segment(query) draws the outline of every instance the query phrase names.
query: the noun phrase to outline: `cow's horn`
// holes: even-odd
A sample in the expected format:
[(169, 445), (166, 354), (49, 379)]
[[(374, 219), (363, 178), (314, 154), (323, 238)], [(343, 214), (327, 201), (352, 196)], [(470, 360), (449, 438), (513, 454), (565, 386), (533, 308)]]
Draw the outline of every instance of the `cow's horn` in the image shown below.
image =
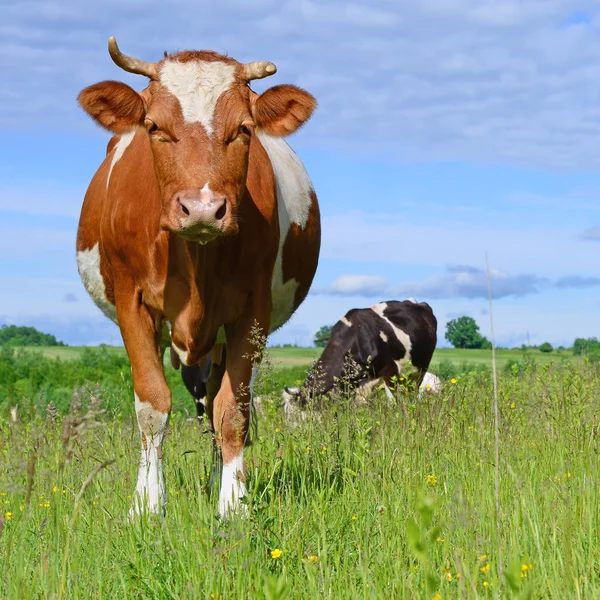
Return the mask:
[(108, 41), (108, 47), (110, 55), (116, 65), (124, 70), (129, 72), (146, 76), (152, 79), (157, 79), (157, 65), (154, 63), (143, 61), (139, 59), (125, 55), (119, 49), (115, 38), (111, 36)]
[(243, 65), (245, 78), (247, 81), (261, 79), (274, 74), (277, 70), (276, 66), (272, 63), (267, 61), (255, 61)]

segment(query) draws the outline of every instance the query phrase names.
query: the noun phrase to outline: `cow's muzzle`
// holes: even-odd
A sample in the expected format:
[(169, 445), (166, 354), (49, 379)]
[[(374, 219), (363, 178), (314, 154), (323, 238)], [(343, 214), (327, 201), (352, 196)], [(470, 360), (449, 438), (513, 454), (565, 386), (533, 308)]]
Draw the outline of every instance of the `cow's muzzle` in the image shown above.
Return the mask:
[(163, 211), (160, 228), (171, 231), (188, 240), (206, 243), (220, 236), (236, 234), (238, 228), (233, 215), (232, 204), (226, 195), (213, 192), (206, 186), (201, 190), (186, 190), (176, 193)]

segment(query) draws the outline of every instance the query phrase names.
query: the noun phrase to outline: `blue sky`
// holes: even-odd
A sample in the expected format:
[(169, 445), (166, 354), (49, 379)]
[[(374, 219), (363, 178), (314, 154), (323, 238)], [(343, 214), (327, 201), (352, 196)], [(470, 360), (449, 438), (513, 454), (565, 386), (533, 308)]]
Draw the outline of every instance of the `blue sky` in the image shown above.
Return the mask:
[(597, 1), (545, 0), (374, 0), (367, 2), (259, 0), (249, 3), (236, 0), (208, 3), (180, 0), (167, 4), (131, 0), (88, 2), (18, 2), (4, 8), (0, 31), (0, 63), (4, 77), (0, 95), (0, 123), (4, 135), (0, 155), (0, 323), (33, 324), (72, 344), (120, 343), (119, 332), (88, 299), (76, 272), (74, 247), (78, 216), (86, 186), (103, 158), (108, 138), (76, 107), (75, 96), (85, 86), (104, 79), (118, 79), (142, 90), (144, 79), (119, 71), (107, 55), (107, 38), (114, 34), (124, 52), (157, 61), (164, 50), (213, 49), (243, 61), (272, 60), (278, 67), (277, 75), (252, 85), (257, 92), (284, 81), (301, 85), (316, 96), (320, 107), (305, 128), (289, 140), (305, 162), (319, 196), (323, 218), (323, 241), (320, 264), (311, 294), (289, 324), (273, 336), (271, 342), (308, 344), (319, 326), (336, 321), (350, 308), (411, 296), (430, 302), (438, 318), (440, 345), (446, 320), (465, 314), (474, 316), (487, 336), (489, 327), (484, 269), (487, 250), (493, 271), (495, 332), (499, 344), (543, 343), (571, 344), (575, 337), (600, 336), (600, 5)]

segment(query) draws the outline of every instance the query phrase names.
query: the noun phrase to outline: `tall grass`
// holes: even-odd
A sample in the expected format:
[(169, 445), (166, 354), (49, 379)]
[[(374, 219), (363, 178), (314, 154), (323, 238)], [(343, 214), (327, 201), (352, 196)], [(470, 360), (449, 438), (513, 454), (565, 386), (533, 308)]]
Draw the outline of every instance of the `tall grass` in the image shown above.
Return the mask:
[[(369, 598), (497, 598), (500, 587), (496, 549), (492, 386), (490, 374), (471, 372), (449, 383), (440, 396), (402, 397), (396, 406), (377, 396), (361, 407), (343, 400), (302, 422), (289, 424), (274, 403), (264, 402), (259, 417), (260, 436), (248, 450), (249, 518), (220, 522), (215, 501), (207, 492), (211, 446), (210, 436), (182, 411), (175, 412), (164, 447), (168, 500), (166, 519), (145, 518), (132, 524), (127, 518), (140, 455), (137, 427), (131, 414), (116, 418), (102, 411), (101, 396), (73, 408), (68, 415), (33, 413), (28, 419), (12, 421), (4, 405), (0, 441), (0, 598), (173, 598)], [(500, 512), (506, 598), (600, 598), (598, 535), (599, 526), (598, 439), (600, 377), (596, 366), (586, 364), (525, 368), (517, 375), (499, 375), (501, 467)]]

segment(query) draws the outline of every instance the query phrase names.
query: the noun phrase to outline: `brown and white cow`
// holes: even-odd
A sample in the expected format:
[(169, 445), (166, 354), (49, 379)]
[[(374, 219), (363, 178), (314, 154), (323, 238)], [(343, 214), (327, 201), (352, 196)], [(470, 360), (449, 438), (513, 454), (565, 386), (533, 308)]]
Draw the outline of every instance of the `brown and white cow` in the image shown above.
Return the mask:
[(167, 55), (157, 64), (122, 55), (113, 37), (109, 39), (109, 53), (121, 69), (149, 77), (149, 85), (139, 93), (123, 83), (108, 80), (88, 87), (79, 94), (79, 103), (99, 124), (118, 136), (109, 143), (107, 156), (90, 183), (82, 209), (77, 240), (77, 260), (80, 276), (91, 297), (106, 315), (118, 323), (132, 367), (136, 413), (142, 441), (142, 455), (132, 512), (163, 510), (166, 500), (162, 464), (162, 444), (171, 411), (171, 394), (163, 372), (163, 351), (170, 345), (173, 366), (198, 364), (212, 351), (213, 365), (208, 386), (207, 411), (215, 434), (216, 474), (221, 476), (219, 511), (222, 516), (240, 507), (245, 492), (243, 451), (249, 423), (254, 346), (250, 333), (254, 326), (263, 336), (283, 325), (306, 297), (316, 270), (320, 246), (320, 220), (317, 199), (304, 165), (282, 138), (298, 129), (311, 115), (317, 103), (309, 93), (293, 85), (277, 85), (258, 95), (249, 88), (249, 81), (271, 75), (277, 70), (269, 61), (244, 64), (210, 51), (187, 51)]

